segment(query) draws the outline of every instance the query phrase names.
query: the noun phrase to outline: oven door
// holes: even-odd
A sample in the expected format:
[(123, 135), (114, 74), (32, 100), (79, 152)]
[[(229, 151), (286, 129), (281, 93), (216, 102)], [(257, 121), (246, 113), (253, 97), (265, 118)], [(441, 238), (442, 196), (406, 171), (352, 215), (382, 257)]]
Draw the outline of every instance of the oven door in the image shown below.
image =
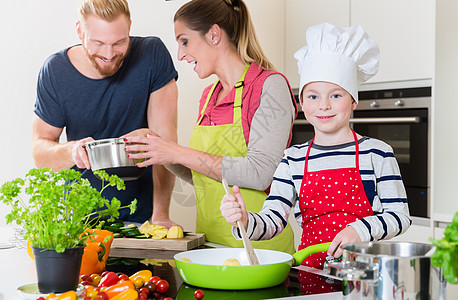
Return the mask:
[(420, 109), (371, 110), (355, 110), (352, 118), (350, 121), (355, 131), (360, 134), (366, 136), (379, 139), (387, 143), (393, 148), (395, 156), (398, 162), (403, 180), (406, 190), (409, 203), (409, 208), (411, 216), (428, 217), (428, 190), (429, 186), (428, 181), (428, 111), (426, 107)]
[(290, 147), (292, 145), (296, 145), (305, 143), (313, 138), (314, 134), (314, 129), (312, 125), (306, 120), (303, 112), (299, 110), (297, 117), (294, 122), (293, 125), (292, 134), (292, 138), (290, 143)]

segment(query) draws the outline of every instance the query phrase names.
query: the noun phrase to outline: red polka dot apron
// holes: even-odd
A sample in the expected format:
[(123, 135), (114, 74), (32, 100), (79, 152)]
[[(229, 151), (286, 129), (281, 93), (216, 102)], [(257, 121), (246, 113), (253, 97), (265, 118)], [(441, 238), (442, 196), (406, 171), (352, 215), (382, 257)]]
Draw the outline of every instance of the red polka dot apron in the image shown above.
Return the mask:
[[(352, 131), (355, 143), (355, 168), (348, 168), (332, 169), (310, 172), (307, 171), (309, 155), (314, 138), (310, 142), (305, 159), (304, 175), (302, 180), (299, 198), (299, 205), (302, 216), (302, 236), (299, 250), (312, 245), (332, 241), (338, 232), (344, 229), (346, 225), (362, 218), (373, 214), (372, 208), (365, 193), (359, 169), (359, 147), (356, 133)], [(307, 266), (322, 269), (326, 256), (326, 252), (312, 254), (301, 263)], [(301, 283), (313, 288), (314, 279), (307, 283), (305, 277)], [(325, 281), (324, 277), (315, 275), (310, 277), (315, 277), (320, 280)], [(302, 277), (314, 274), (306, 272), (301, 272)]]

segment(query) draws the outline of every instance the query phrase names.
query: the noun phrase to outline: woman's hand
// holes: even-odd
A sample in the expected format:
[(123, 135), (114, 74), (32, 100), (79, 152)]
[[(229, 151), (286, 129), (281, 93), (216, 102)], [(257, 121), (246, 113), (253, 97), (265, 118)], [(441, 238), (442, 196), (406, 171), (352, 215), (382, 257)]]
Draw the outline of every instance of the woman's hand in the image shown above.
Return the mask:
[(227, 194), (222, 198), (220, 209), (222, 215), (230, 225), (237, 227), (237, 221), (240, 219), (246, 230), (248, 223), (248, 217), (243, 198), (241, 194), (238, 186), (233, 186), (232, 191), (234, 195)]
[(121, 138), (134, 137), (147, 137), (147, 135), (151, 135), (158, 136), (157, 134), (148, 128), (141, 128), (136, 130), (135, 130), (128, 133), (122, 136), (121, 137)]
[(145, 161), (137, 164), (138, 167), (145, 167), (151, 165), (166, 165), (178, 163), (177, 159), (179, 156), (178, 152), (181, 146), (174, 142), (160, 137), (148, 134), (146, 137), (137, 136), (124, 138), (124, 141), (129, 145), (126, 145), (126, 150), (129, 154), (128, 157), (135, 159), (145, 158)]
[(335, 237), (331, 243), (327, 252), (327, 255), (332, 255), (336, 258), (340, 257), (343, 253), (342, 246), (353, 242), (361, 242), (361, 239), (355, 229), (351, 226), (347, 226), (347, 227), (338, 233)]

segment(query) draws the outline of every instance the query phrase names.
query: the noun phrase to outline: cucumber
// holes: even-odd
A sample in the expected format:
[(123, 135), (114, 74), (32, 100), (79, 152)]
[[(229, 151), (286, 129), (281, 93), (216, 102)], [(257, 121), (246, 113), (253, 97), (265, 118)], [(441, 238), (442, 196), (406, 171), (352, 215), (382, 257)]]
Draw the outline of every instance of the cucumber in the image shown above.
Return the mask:
[(118, 233), (113, 233), (113, 237), (116, 238), (122, 238), (124, 235), (122, 233), (116, 232)]
[(139, 235), (134, 236), (134, 238), (141, 239), (146, 239), (150, 237), (146, 234), (141, 234)]

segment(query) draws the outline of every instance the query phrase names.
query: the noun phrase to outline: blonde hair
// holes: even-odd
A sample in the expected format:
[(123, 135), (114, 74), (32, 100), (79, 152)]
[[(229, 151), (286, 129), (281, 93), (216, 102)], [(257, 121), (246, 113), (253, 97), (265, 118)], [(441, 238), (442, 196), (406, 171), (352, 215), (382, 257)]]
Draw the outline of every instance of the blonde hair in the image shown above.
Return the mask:
[(106, 21), (110, 22), (115, 20), (121, 15), (125, 15), (130, 21), (130, 12), (128, 4), (126, 0), (82, 0), (80, 3), (79, 12), (82, 19), (86, 19), (86, 16), (93, 15)]
[(245, 3), (241, 0), (192, 0), (179, 8), (174, 17), (174, 21), (183, 21), (190, 29), (198, 32), (202, 35), (206, 34), (215, 23), (228, 35), (229, 39), (235, 46), (239, 55), (245, 63), (255, 62), (260, 66), (268, 70), (275, 70), (273, 64), (268, 60), (261, 47), (254, 28), (249, 11)]

